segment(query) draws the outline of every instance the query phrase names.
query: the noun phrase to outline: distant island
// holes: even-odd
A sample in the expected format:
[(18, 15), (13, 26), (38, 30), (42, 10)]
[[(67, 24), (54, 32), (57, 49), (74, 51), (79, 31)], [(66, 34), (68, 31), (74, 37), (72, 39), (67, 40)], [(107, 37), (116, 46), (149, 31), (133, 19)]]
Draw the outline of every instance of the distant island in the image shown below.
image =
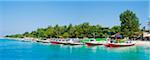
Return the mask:
[[(134, 37), (138, 37), (143, 35), (143, 32), (150, 32), (150, 31), (145, 29), (144, 27), (140, 29), (140, 25), (139, 20), (135, 13), (133, 11), (127, 10), (123, 12), (119, 15), (121, 23), (120, 26), (107, 27), (103, 27), (99, 25), (90, 25), (90, 23), (89, 22), (85, 22), (81, 24), (77, 25), (74, 25), (70, 24), (67, 26), (68, 25), (63, 26), (59, 26), (58, 24), (54, 26), (49, 26), (46, 28), (39, 28), (35, 31), (30, 32), (26, 32), (22, 34), (7, 35), (4, 37), (15, 38), (23, 38), (27, 37), (36, 38), (43, 38), (41, 39), (48, 38), (76, 38), (91, 37), (93, 38), (98, 37), (111, 37), (113, 35), (118, 33), (124, 36), (125, 37), (130, 37), (130, 38)], [(150, 26), (150, 22), (148, 22), (149, 28)]]

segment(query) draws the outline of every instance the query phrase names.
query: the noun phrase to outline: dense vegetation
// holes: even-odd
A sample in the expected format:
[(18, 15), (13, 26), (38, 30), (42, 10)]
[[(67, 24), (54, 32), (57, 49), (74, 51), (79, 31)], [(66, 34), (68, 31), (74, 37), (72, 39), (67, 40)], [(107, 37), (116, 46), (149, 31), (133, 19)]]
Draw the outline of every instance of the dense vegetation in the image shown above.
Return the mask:
[(86, 22), (78, 25), (73, 25), (71, 24), (67, 26), (61, 26), (57, 25), (53, 27), (54, 26), (50, 26), (46, 28), (40, 28), (35, 31), (29, 32), (25, 32), (24, 34), (8, 35), (6, 36), (11, 37), (21, 37), (19, 38), (23, 37), (27, 37), (42, 38), (49, 38), (53, 37), (56, 38), (60, 37), (58, 38), (62, 37), (66, 38), (69, 37), (73, 38), (78, 37), (105, 37), (111, 35), (109, 34), (113, 34), (119, 32), (120, 32), (120, 26), (115, 26), (111, 28), (105, 27), (103, 27), (99, 25), (90, 25), (90, 24)]
[(140, 31), (139, 26), (140, 26), (139, 21), (139, 20), (136, 15), (136, 14), (129, 10), (127, 10), (122, 13), (120, 15), (121, 26), (114, 26), (110, 28), (111, 27), (103, 27), (99, 25), (91, 25), (87, 22), (77, 25), (73, 25), (71, 24), (67, 26), (68, 25), (62, 26), (57, 25), (53, 26), (49, 26), (46, 28), (39, 28), (35, 31), (30, 32), (26, 32), (22, 34), (8, 35), (5, 37), (16, 37), (14, 38), (18, 37), (20, 38), (27, 37), (42, 38), (61, 38), (61, 37), (65, 38), (70, 37), (70, 38), (81, 37), (109, 37), (114, 34), (119, 33), (120, 33), (125, 36), (133, 36), (135, 32), (139, 32)]
[(126, 11), (120, 14), (121, 27), (121, 31), (124, 35), (125, 36), (134, 36), (132, 35), (136, 32), (139, 32), (140, 31), (139, 26), (140, 26), (139, 21), (139, 20), (136, 15), (136, 14), (129, 10)]

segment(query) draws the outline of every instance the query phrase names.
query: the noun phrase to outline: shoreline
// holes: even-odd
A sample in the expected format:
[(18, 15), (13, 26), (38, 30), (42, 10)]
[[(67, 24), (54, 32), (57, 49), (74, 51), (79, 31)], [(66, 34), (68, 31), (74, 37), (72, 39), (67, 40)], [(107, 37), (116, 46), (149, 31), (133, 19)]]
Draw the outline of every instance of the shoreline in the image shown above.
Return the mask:
[[(135, 46), (150, 46), (150, 41), (145, 41), (137, 40), (135, 41), (136, 40), (132, 41), (135, 42)], [(30, 39), (18, 38), (10, 38), (2, 37), (4, 38), (0, 38), (1, 39), (11, 39), (21, 41), (28, 41), (26, 40), (30, 41), (28, 40), (33, 41), (43, 41), (39, 39), (34, 39), (36, 40), (32, 39), (34, 40)]]
[(137, 43), (134, 45), (139, 46), (150, 46), (150, 41), (142, 41), (138, 40), (133, 42)]

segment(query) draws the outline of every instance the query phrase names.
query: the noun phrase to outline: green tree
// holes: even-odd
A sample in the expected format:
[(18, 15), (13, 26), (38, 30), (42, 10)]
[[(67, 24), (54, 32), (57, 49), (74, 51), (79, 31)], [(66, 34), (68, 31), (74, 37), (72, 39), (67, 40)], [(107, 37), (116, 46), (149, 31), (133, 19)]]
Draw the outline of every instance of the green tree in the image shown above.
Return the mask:
[(129, 10), (128, 10), (124, 11), (124, 12), (120, 14), (121, 28), (122, 35), (123, 34), (126, 36), (133, 36), (134, 32), (138, 32), (139, 30), (139, 25), (140, 27), (139, 20), (136, 15), (136, 14)]
[(54, 37), (54, 28), (51, 26), (49, 26), (46, 30), (45, 32), (46, 36), (46, 38), (50, 38)]
[(6, 35), (5, 37), (17, 38), (23, 38), (23, 35), (21, 34), (16, 34), (14, 35)]
[(114, 26), (110, 29), (111, 31), (111, 32), (115, 34), (116, 33), (120, 32), (121, 28), (120, 30), (120, 26)]
[(69, 35), (69, 37), (75, 37), (75, 33), (76, 29), (74, 26), (71, 25), (73, 24), (69, 24), (67, 31)]
[(84, 23), (80, 25), (81, 28), (81, 32), (80, 30), (82, 37), (88, 37), (88, 33), (90, 29), (90, 24), (87, 22)]
[(45, 33), (46, 29), (42, 28), (38, 28), (37, 31), (38, 38), (41, 38), (46, 37), (46, 31)]
[(30, 34), (32, 34), (29, 36), (36, 38), (38, 38), (38, 33), (36, 31), (32, 31)]
[(63, 33), (63, 37), (66, 38), (70, 37), (69, 36), (69, 34), (70, 33), (67, 32)]
[(25, 37), (29, 37), (29, 32), (26, 32), (22, 35)]

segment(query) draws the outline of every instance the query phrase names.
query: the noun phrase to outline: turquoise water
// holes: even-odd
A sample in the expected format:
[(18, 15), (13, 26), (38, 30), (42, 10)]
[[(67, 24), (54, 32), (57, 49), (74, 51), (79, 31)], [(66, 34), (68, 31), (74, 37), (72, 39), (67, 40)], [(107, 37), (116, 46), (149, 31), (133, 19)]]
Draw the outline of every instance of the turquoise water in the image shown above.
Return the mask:
[(55, 45), (47, 44), (32, 42), (25, 42), (12, 40), (4, 39), (0, 39), (0, 60), (150, 60), (150, 48), (146, 47), (138, 46), (125, 47), (117, 48), (107, 48), (103, 46), (88, 47), (83, 45), (84, 46), (76, 46), (60, 45)]

